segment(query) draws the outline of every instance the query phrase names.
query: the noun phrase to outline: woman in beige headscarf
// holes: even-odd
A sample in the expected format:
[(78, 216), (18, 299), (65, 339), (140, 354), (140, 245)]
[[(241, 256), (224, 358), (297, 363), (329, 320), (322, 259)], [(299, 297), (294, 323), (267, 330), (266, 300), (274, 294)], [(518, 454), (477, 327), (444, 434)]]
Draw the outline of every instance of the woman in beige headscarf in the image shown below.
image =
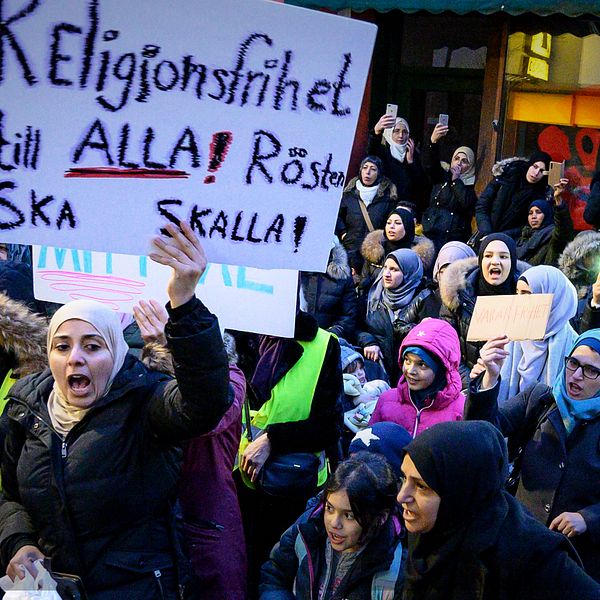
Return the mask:
[(440, 162), (438, 141), (448, 133), (448, 127), (437, 123), (431, 136), (431, 142), (423, 151), (423, 165), (433, 185), (429, 205), (422, 218), (423, 233), (434, 242), (437, 252), (446, 243), (452, 241), (467, 242), (471, 234), (471, 224), (477, 199), (474, 189), (475, 179), (475, 156), (473, 150), (466, 146), (460, 146), (454, 152), (449, 165)]
[(80, 576), (91, 600), (126, 598), (130, 600), (176, 599), (179, 584), (171, 502), (176, 492), (181, 458), (180, 442), (211, 430), (229, 407), (228, 364), (217, 320), (194, 294), (195, 287), (207, 264), (203, 249), (189, 227), (181, 223), (181, 230), (167, 224), (170, 237), (155, 238), (152, 259), (174, 269), (168, 286), (169, 316), (166, 333), (175, 366), (175, 379), (148, 369), (128, 352), (118, 315), (99, 303), (77, 300), (58, 309), (51, 321), (48, 333), (48, 354), (50, 369), (22, 379), (12, 387), (6, 413), (10, 419), (2, 465), (3, 495), (0, 499), (0, 556), (10, 578), (23, 577), (26, 569), (35, 575), (35, 559), (50, 557), (55, 570)]

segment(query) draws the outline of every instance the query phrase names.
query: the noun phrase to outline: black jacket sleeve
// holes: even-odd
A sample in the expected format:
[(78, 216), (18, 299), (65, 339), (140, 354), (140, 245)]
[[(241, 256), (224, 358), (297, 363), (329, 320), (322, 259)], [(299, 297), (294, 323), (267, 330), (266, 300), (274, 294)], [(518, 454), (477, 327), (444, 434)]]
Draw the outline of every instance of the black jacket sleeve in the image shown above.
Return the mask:
[(590, 190), (590, 195), (587, 201), (585, 211), (584, 209), (583, 217), (585, 221), (596, 229), (600, 229), (600, 180), (597, 173), (594, 177)]
[(149, 427), (157, 437), (168, 442), (178, 441), (208, 432), (216, 426), (229, 407), (232, 399), (229, 395), (229, 377), (228, 362), (217, 319), (203, 304), (200, 300), (194, 297), (186, 304), (173, 310), (168, 306), (170, 317), (165, 330), (169, 348), (172, 354), (176, 379), (157, 389), (151, 400), (149, 410)]
[(314, 394), (308, 419), (292, 422), (277, 423), (269, 425), (266, 430), (274, 453), (313, 452), (321, 451), (337, 443), (339, 437), (342, 420), (340, 397), (343, 392), (343, 383), (340, 354), (340, 347), (336, 338), (332, 336), (329, 341), (323, 364)]
[(492, 207), (501, 184), (497, 180), (493, 180), (486, 187), (479, 198), (476, 205), (475, 212), (476, 220), (478, 229), (481, 235), (487, 235), (492, 233), (492, 225), (490, 215), (491, 215)]
[(358, 301), (352, 277), (348, 277), (343, 282), (342, 306), (339, 316), (331, 327), (329, 327), (329, 331), (337, 336), (345, 339), (349, 341), (353, 341), (357, 325)]
[(431, 143), (430, 141), (422, 148), (421, 160), (423, 168), (430, 180), (434, 184), (444, 182), (446, 174), (440, 163), (439, 148), (439, 143)]

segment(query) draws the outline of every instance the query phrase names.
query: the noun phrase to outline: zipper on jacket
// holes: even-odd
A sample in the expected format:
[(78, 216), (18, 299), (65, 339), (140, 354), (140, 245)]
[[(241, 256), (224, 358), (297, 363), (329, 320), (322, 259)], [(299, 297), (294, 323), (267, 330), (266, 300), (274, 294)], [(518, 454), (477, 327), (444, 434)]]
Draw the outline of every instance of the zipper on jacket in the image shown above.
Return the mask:
[(435, 398), (433, 398), (428, 406), (424, 406), (422, 409), (418, 409), (412, 398), (409, 389), (409, 396), (410, 400), (416, 411), (415, 423), (412, 434), (412, 438), (415, 439), (420, 421), (420, 419), (422, 412), (432, 407), (434, 402)]
[(67, 458), (67, 442), (64, 440), (63, 439), (61, 446), (61, 456), (63, 459)]
[(155, 569), (153, 573), (155, 578), (162, 598), (165, 598), (164, 592), (161, 580), (162, 573), (159, 569)]
[(314, 576), (314, 568), (308, 546), (304, 537), (300, 531), (298, 531), (298, 535), (299, 535), (306, 549), (306, 556), (308, 564), (309, 575), (309, 579), (310, 599), (313, 600)]

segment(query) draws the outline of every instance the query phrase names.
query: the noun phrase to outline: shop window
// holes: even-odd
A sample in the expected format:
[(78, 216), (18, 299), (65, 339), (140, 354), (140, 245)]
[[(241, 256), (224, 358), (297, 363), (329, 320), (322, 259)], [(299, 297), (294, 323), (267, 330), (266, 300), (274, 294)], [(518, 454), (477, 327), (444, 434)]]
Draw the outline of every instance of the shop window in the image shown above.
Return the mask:
[(502, 157), (515, 156), (526, 156), (538, 148), (548, 152), (555, 161), (565, 161), (565, 171), (572, 183), (565, 197), (570, 206), (576, 229), (589, 228), (582, 218), (592, 176), (600, 167), (600, 53), (600, 35), (594, 34), (579, 37), (569, 34), (554, 36), (547, 32), (539, 31), (534, 33), (514, 32), (509, 37), (505, 74), (504, 119), (502, 146)]

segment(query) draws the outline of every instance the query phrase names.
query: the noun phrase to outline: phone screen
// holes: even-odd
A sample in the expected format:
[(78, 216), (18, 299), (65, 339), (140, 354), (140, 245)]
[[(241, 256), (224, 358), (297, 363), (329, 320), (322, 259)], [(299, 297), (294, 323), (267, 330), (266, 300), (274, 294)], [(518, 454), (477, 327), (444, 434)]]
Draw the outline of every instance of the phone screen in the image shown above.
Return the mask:
[(438, 123), (441, 125), (448, 126), (449, 120), (449, 116), (446, 114), (441, 113), (440, 115), (439, 113), (439, 118)]

